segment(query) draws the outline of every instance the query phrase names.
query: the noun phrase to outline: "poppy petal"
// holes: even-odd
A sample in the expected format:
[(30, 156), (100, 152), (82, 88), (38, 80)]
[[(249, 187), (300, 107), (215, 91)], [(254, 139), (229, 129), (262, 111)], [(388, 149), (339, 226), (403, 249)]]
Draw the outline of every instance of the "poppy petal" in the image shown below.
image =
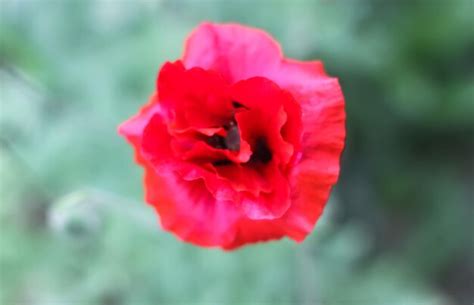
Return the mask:
[(152, 167), (146, 167), (145, 174), (145, 179), (146, 201), (152, 204), (156, 209), (160, 216), (160, 220), (164, 229), (174, 232), (181, 239), (195, 244), (201, 246), (217, 246), (231, 243), (235, 236), (235, 225), (238, 215), (238, 211), (232, 202), (223, 200), (218, 200), (207, 192), (202, 180), (185, 181), (170, 172), (159, 176)]
[(199, 67), (212, 70), (217, 71), (228, 81), (232, 83), (255, 76), (266, 76), (269, 71), (275, 70), (282, 55), (279, 45), (268, 34), (261, 30), (231, 23), (219, 25), (207, 22), (200, 25), (189, 37), (186, 44), (183, 58), (183, 62), (186, 68)]
[[(293, 169), (293, 179), (292, 192), (293, 203), (284, 218), (290, 237), (298, 241), (302, 240), (312, 229), (323, 210), (329, 196), (331, 188), (338, 179), (340, 167), (340, 156), (344, 147), (345, 135), (345, 113), (344, 98), (337, 79), (326, 76), (320, 63), (303, 63), (295, 61), (285, 61), (287, 75), (278, 80), (281, 86), (291, 92), (300, 103), (302, 111), (302, 124), (303, 128), (302, 145), (302, 151), (299, 157), (300, 162)], [(305, 79), (304, 84), (298, 81)]]

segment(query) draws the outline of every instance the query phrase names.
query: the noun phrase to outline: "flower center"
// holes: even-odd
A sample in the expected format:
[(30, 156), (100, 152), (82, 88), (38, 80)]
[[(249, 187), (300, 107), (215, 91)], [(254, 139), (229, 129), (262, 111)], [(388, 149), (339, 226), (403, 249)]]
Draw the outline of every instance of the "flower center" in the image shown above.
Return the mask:
[(237, 125), (234, 121), (231, 121), (228, 128), (226, 137), (225, 137), (224, 141), (227, 148), (232, 151), (239, 151), (240, 149), (240, 134), (239, 129)]
[(218, 149), (227, 149), (233, 151), (240, 151), (240, 134), (239, 129), (237, 125), (233, 120), (225, 128), (227, 132), (225, 137), (217, 134), (212, 136), (207, 139), (207, 143), (211, 146)]
[(250, 162), (257, 162), (265, 164), (271, 161), (272, 157), (272, 153), (269, 147), (268, 146), (266, 139), (263, 137), (258, 137), (253, 147), (253, 151), (252, 155), (250, 159)]

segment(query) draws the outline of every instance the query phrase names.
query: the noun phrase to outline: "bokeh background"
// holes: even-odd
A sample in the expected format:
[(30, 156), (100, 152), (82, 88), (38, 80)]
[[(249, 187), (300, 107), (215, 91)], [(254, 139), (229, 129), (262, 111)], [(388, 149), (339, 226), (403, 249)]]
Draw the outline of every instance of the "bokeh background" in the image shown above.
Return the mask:
[[(0, 303), (7, 305), (235, 304), (402, 305), (472, 304), (474, 287), (473, 195), (474, 180), (474, 2), (442, 0), (422, 1), (329, 0), (325, 1), (204, 1), (166, 0), (116, 1), (0, 0)], [(299, 245), (287, 240), (250, 246), (234, 252), (198, 248), (181, 242), (159, 228), (154, 211), (142, 202), (141, 169), (132, 162), (132, 150), (116, 132), (116, 125), (137, 111), (154, 89), (155, 76), (163, 62), (181, 57), (185, 36), (203, 20), (238, 22), (263, 28), (279, 40), (286, 55), (298, 59), (322, 59), (329, 74), (339, 77), (346, 97), (348, 135), (341, 176), (321, 220), (306, 241)]]

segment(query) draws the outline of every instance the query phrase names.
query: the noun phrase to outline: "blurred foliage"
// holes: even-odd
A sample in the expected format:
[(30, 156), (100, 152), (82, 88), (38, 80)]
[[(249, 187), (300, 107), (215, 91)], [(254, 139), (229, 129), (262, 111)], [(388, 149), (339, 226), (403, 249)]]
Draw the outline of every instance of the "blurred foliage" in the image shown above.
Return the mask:
[[(330, 1), (196, 1), (174, 0), (109, 1), (1, 0), (0, 7), (0, 304), (99, 304), (108, 305), (131, 304), (375, 304), (431, 305), (436, 304), (472, 304), (474, 299), (473, 181), (474, 177), (474, 2), (441, 0), (409, 1), (348, 0)], [(202, 20), (233, 21), (264, 28), (279, 40), (287, 56), (303, 59), (322, 59), (329, 74), (339, 76), (347, 101), (348, 133), (341, 177), (325, 213), (312, 235), (301, 246), (287, 240), (247, 247), (232, 253), (198, 248), (183, 243), (158, 228), (153, 211), (141, 201), (141, 170), (132, 163), (132, 151), (116, 133), (116, 126), (140, 107), (152, 91), (157, 71), (164, 61), (179, 58), (186, 35)]]

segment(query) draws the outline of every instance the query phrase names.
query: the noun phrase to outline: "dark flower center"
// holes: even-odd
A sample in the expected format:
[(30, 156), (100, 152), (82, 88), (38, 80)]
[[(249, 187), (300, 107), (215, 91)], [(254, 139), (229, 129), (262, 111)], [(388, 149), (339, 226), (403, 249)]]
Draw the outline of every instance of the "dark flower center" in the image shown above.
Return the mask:
[(226, 159), (221, 159), (223, 160), (218, 160), (211, 163), (215, 166), (220, 166), (231, 165), (232, 163), (231, 161)]
[(231, 150), (232, 151), (239, 151), (240, 149), (240, 134), (239, 129), (237, 125), (234, 121), (231, 121), (228, 128), (227, 129), (227, 134), (224, 140), (227, 149)]
[(266, 139), (263, 137), (258, 137), (253, 147), (253, 151), (252, 155), (250, 159), (250, 162), (257, 162), (265, 164), (272, 160), (272, 153), (269, 147), (268, 146)]
[(233, 151), (240, 151), (240, 133), (238, 127), (235, 122), (231, 121), (228, 126), (225, 127), (227, 133), (225, 137), (217, 134), (211, 136), (207, 139), (207, 143), (211, 146), (218, 149), (227, 149)]
[[(239, 129), (236, 123), (234, 117), (228, 124), (224, 126), (227, 132), (226, 136), (216, 135), (211, 136), (207, 139), (207, 143), (211, 146), (218, 149), (227, 149), (233, 151), (240, 151), (240, 134)], [(242, 108), (247, 108), (240, 103), (236, 101), (232, 101), (232, 105), (235, 109)]]
[(206, 142), (212, 147), (219, 149), (226, 149), (225, 139), (223, 136), (219, 135), (211, 135), (213, 136), (208, 137)]
[(246, 106), (237, 101), (232, 101), (232, 106), (237, 109), (240, 108), (244, 108), (249, 109)]
[[(228, 124), (224, 126), (224, 127), (227, 132), (225, 136), (215, 134), (207, 138), (207, 143), (211, 146), (218, 149), (227, 149), (231, 151), (240, 151), (240, 130), (234, 118)], [(257, 138), (252, 148), (253, 152), (249, 161), (251, 163), (261, 163), (266, 164), (272, 160), (272, 153), (264, 136)], [(218, 160), (213, 162), (213, 165), (218, 166), (233, 164), (230, 160), (223, 160)], [(236, 101), (232, 101), (232, 104), (235, 109), (242, 108), (248, 109), (246, 106)]]

